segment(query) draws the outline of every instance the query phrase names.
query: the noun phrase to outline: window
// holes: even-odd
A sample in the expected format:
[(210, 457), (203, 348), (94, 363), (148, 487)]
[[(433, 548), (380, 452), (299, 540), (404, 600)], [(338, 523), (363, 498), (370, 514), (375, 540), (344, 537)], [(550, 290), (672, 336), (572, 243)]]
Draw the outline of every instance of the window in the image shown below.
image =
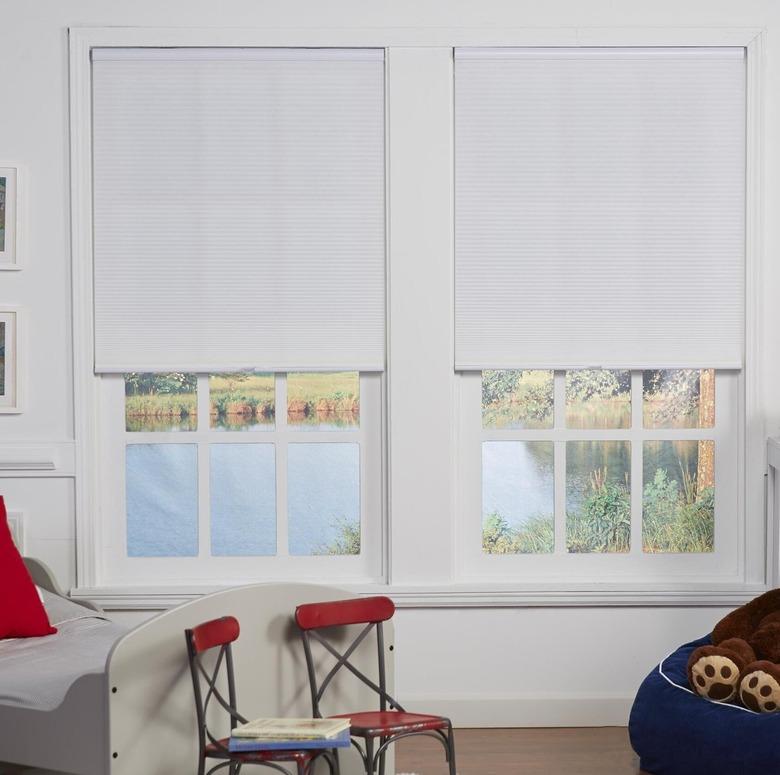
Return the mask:
[(344, 580), (372, 580), (381, 574), (382, 477), (381, 410), (381, 376), (354, 372), (300, 372), (281, 374), (245, 372), (212, 374), (136, 373), (101, 378), (106, 427), (102, 429), (104, 485), (103, 508), (109, 514), (106, 573), (117, 583), (144, 578), (180, 583), (220, 582), (264, 578), (317, 578), (323, 573)]
[(137, 48), (98, 48), (92, 51), (94, 214), (94, 370), (100, 383), (101, 513), (98, 578), (105, 584), (167, 583), (189, 585), (281, 578), (373, 581), (382, 577), (382, 375), (385, 359), (384, 51), (375, 49), (281, 48)]
[(567, 583), (670, 583), (739, 578), (744, 510), (741, 493), (744, 341), (745, 70), (744, 49), (604, 48), (457, 49), (455, 60), (455, 235), (455, 364), (461, 383), (462, 568), (464, 577)]
[[(758, 386), (756, 326), (764, 319), (744, 305), (757, 296), (760, 190), (760, 35), (746, 48), (702, 48), (701, 41), (749, 42), (754, 33), (694, 34), (678, 49), (679, 31), (639, 35), (654, 48), (627, 48), (624, 32), (601, 30), (592, 40), (602, 48), (572, 47), (569, 33), (550, 33), (549, 48), (514, 49), (507, 35), (495, 51), (479, 32), (449, 31), (466, 49), (419, 46), (390, 35), (385, 52), (364, 50), (365, 31), (346, 31), (338, 41), (349, 49), (320, 49), (324, 32), (299, 31), (304, 49), (245, 49), (246, 45), (289, 45), (291, 33), (265, 30), (221, 37), (220, 49), (205, 49), (203, 32), (72, 30), (73, 239), (78, 459), (79, 583), (86, 587), (166, 582), (198, 586), (256, 578), (391, 579), (402, 599), (492, 601), (532, 586), (626, 590), (635, 583), (695, 592), (694, 586), (744, 591), (763, 582), (765, 541), (760, 499), (764, 406)], [(349, 444), (349, 433), (367, 435), (360, 443), (361, 555), (298, 555), (288, 502), (300, 470), (286, 446), (300, 443), (303, 458), (330, 443)], [(187, 472), (170, 519), (174, 545), (185, 548), (197, 508), (197, 555), (127, 557), (127, 449), (157, 443), (166, 466)], [(676, 504), (687, 483), (674, 456), (688, 459), (687, 478), (712, 451), (714, 509), (701, 508), (713, 550), (674, 552), (668, 521), (643, 502), (645, 485), (663, 468), (655, 502)], [(360, 373), (360, 428), (317, 428), (305, 412), (284, 410), (297, 373)], [(195, 389), (177, 397), (196, 411), (160, 419), (161, 431), (127, 429), (124, 374), (194, 374)], [(661, 374), (713, 372), (716, 385), (714, 424), (686, 427), (662, 411)], [(572, 551), (585, 500), (594, 487), (629, 499), (620, 538)], [(505, 518), (509, 529), (536, 515), (539, 529), (518, 541), (502, 527), (494, 543), (512, 551), (483, 551), (483, 487), (522, 504)], [(612, 374), (620, 389), (583, 396), (576, 383), (586, 370)], [(232, 375), (250, 370), (257, 404), (230, 401)], [(482, 402), (484, 374), (497, 397), (505, 388), (528, 398)], [(379, 522), (384, 487), (392, 513), (385, 537)], [(530, 456), (533, 475), (518, 490), (516, 471)], [(181, 126), (198, 126), (198, 142), (183, 147)], [(385, 409), (391, 430), (386, 462), (381, 438)], [(273, 498), (256, 498), (255, 485), (265, 490), (273, 474)], [(644, 551), (651, 522), (663, 536)], [(385, 339), (391, 346), (392, 373), (385, 373)], [(181, 208), (161, 209), (173, 189)], [(388, 226), (388, 275), (385, 279), (385, 218)], [(386, 568), (378, 545), (389, 542)], [(385, 90), (395, 109), (385, 115)]]

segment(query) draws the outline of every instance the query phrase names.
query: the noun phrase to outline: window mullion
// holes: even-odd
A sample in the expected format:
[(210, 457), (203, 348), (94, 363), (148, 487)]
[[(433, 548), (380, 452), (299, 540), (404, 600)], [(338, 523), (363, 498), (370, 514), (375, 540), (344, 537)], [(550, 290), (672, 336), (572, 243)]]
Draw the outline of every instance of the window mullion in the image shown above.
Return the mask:
[(287, 374), (277, 374), (275, 376), (275, 439), (276, 461), (276, 496), (277, 518), (277, 556), (282, 557), (289, 556), (288, 543), (287, 452), (288, 439), (287, 410)]
[(556, 371), (554, 375), (553, 392), (554, 396), (553, 411), (554, 421), (553, 425), (554, 451), (554, 533), (555, 537), (554, 554), (566, 554), (567, 550), (566, 543), (566, 442), (560, 440), (560, 433), (565, 427), (565, 371)]
[(554, 525), (555, 541), (554, 554), (558, 555), (567, 554), (566, 535), (566, 441), (554, 441), (554, 502), (555, 516)]
[(631, 509), (631, 541), (630, 552), (633, 556), (642, 554), (642, 503), (643, 481), (643, 444), (642, 440), (643, 416), (642, 371), (633, 371), (631, 375), (631, 469), (630, 495)]

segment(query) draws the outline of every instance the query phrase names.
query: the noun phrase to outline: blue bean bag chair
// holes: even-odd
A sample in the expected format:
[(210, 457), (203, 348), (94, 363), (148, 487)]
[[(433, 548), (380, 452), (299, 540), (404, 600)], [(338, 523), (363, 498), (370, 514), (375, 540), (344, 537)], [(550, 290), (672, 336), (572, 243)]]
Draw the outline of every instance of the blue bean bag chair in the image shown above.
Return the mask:
[(630, 714), (629, 731), (632, 746), (640, 758), (642, 770), (653, 775), (769, 775), (780, 773), (780, 713), (759, 714), (737, 705), (713, 702), (700, 697), (689, 690), (686, 669), (689, 656), (697, 647), (712, 643), (709, 636), (682, 646), (658, 665), (645, 679), (639, 689)]

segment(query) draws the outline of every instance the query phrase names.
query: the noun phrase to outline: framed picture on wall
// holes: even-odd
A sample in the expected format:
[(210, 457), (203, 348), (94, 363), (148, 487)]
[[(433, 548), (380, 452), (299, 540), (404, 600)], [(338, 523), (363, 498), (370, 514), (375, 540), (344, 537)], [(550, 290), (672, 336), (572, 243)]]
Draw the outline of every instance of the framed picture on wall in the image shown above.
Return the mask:
[(0, 270), (17, 270), (21, 268), (19, 257), (19, 223), (21, 174), (18, 167), (0, 162)]
[(21, 322), (22, 314), (19, 307), (0, 304), (0, 414), (7, 413), (20, 413), (22, 409), (22, 365), (23, 355), (21, 341)]

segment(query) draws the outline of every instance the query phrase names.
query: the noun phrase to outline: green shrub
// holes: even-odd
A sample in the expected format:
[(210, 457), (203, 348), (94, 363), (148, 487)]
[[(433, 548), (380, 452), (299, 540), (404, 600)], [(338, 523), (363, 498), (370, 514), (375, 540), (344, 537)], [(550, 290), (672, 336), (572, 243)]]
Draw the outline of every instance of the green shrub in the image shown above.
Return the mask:
[(630, 494), (626, 484), (607, 481), (605, 472), (594, 472), (591, 478), (590, 492), (585, 499), (579, 512), (567, 514), (567, 547), (569, 552), (627, 552), (630, 547), (631, 519)]
[(695, 479), (691, 479), (683, 492), (676, 480), (669, 478), (666, 469), (658, 468), (655, 473), (653, 480), (645, 486), (643, 496), (643, 547), (646, 552), (694, 553), (711, 552), (714, 547), (714, 489), (709, 487), (698, 490)]
[(552, 553), (554, 549), (554, 528), (553, 521), (549, 516), (539, 515), (531, 517), (520, 527), (516, 528), (509, 525), (506, 519), (499, 514), (494, 512), (487, 517), (483, 524), (482, 540), (483, 552), (491, 554), (523, 554)]
[(318, 555), (359, 555), (361, 551), (361, 532), (359, 522), (351, 521), (344, 518), (336, 520), (336, 526), (339, 534), (329, 544), (318, 547), (314, 550), (313, 554)]

